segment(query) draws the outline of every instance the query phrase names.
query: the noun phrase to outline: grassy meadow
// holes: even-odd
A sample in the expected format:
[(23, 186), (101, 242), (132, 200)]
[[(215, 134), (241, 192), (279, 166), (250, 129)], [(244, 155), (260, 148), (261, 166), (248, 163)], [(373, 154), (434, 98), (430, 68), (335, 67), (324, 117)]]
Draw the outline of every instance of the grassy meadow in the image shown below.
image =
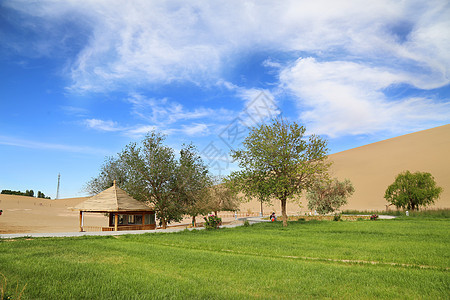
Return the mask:
[(447, 218), (402, 218), (391, 220), (363, 221), (304, 221), (290, 222), (288, 228), (283, 228), (281, 222), (257, 224), (247, 227), (210, 231), (198, 230), (167, 234), (163, 233), (104, 237), (16, 239), (0, 241), (0, 270), (7, 278), (7, 293), (13, 296), (17, 287), (19, 292), (26, 285), (21, 299), (237, 299), (270, 298), (290, 299), (307, 298), (405, 298), (449, 299), (450, 294), (450, 223)]

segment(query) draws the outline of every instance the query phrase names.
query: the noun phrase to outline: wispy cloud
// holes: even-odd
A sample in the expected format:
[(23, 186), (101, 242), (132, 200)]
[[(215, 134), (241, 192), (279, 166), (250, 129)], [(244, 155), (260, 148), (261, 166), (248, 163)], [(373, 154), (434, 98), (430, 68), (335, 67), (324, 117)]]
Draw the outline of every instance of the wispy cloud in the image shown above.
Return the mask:
[[(448, 2), (444, 0), (399, 2), (387, 0), (370, 2), (357, 0), (341, 2), (325, 1), (228, 1), (213, 3), (175, 1), (171, 6), (164, 2), (135, 1), (131, 2), (95, 0), (91, 1), (53, 2), (45, 1), (27, 5), (20, 1), (6, 1), (5, 5), (33, 16), (42, 23), (57, 23), (68, 16), (86, 21), (75, 23), (89, 33), (89, 37), (69, 69), (73, 81), (72, 90), (112, 90), (124, 86), (168, 83), (181, 80), (204, 84), (213, 83), (221, 79), (221, 73), (231, 55), (257, 47), (259, 50), (274, 49), (287, 52), (292, 51), (314, 52), (324, 57), (337, 56), (374, 61), (399, 64), (408, 64), (434, 75), (430, 84), (436, 85), (445, 83), (449, 68), (450, 57), (449, 50), (450, 22), (447, 16), (450, 11)], [(63, 27), (45, 26), (40, 31), (48, 32)], [(60, 40), (63, 33), (51, 35), (55, 42)]]
[(93, 129), (101, 131), (107, 131), (112, 132), (117, 131), (121, 131), (124, 129), (120, 127), (119, 127), (117, 123), (117, 122), (112, 121), (108, 120), (108, 121), (96, 119), (86, 119), (84, 122), (87, 127)]
[(420, 85), (421, 81), (407, 73), (382, 67), (373, 67), (358, 63), (341, 61), (325, 62), (320, 62), (312, 58), (298, 59), (292, 66), (284, 69), (280, 74), (280, 81), (284, 88), (295, 96), (298, 105), (301, 109), (300, 116), (301, 120), (307, 123), (312, 131), (321, 134), (327, 134), (334, 137), (344, 134), (365, 134), (385, 130), (397, 130), (421, 127), (426, 122), (432, 120), (446, 120), (450, 114), (450, 103), (434, 101), (433, 99), (410, 97), (390, 102), (382, 91), (393, 85), (401, 84)]
[(111, 154), (109, 153), (111, 152), (105, 149), (95, 148), (87, 146), (81, 146), (60, 144), (40, 142), (30, 140), (26, 140), (18, 138), (6, 136), (0, 136), (0, 144), (4, 145), (25, 148), (43, 150), (48, 150), (68, 152), (87, 154), (94, 155), (101, 155), (103, 156)]

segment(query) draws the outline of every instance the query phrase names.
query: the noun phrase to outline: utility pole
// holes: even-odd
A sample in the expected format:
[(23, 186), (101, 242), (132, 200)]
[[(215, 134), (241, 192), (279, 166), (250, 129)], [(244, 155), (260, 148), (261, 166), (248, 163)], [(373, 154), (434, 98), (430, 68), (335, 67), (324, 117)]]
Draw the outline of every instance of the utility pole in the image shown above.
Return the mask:
[(59, 195), (60, 183), (60, 173), (58, 173), (58, 178), (57, 189), (56, 198), (54, 199), (59, 199)]

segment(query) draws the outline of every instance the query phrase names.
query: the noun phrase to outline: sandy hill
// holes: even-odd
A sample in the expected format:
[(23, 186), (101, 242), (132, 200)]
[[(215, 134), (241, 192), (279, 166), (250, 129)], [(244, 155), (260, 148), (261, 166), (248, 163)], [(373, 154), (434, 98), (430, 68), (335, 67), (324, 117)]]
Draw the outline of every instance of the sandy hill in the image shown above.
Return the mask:
[[(438, 185), (444, 189), (439, 200), (435, 203), (434, 208), (450, 208), (450, 124), (389, 139), (330, 155), (329, 158), (333, 163), (331, 170), (332, 175), (342, 180), (346, 178), (350, 179), (355, 188), (355, 192), (344, 209), (373, 210), (385, 210), (387, 202), (384, 198), (385, 189), (395, 180), (396, 175), (403, 171), (408, 170), (412, 172), (419, 171), (432, 173)], [(307, 202), (302, 200), (302, 209), (296, 204), (288, 204), (288, 211), (292, 213), (307, 211)], [(256, 202), (242, 204), (242, 210), (260, 211), (260, 205)], [(273, 210), (280, 214), (280, 205), (278, 201), (271, 207), (265, 207), (264, 211)]]

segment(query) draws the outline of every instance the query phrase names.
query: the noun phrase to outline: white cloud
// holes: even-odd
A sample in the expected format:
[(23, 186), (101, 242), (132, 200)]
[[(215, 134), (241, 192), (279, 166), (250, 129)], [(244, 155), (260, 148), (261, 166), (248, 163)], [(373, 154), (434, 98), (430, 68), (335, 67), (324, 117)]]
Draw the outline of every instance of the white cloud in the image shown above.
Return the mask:
[(182, 132), (190, 136), (208, 135), (210, 132), (208, 126), (208, 125), (201, 123), (193, 123), (195, 124), (187, 125), (182, 125), (182, 127), (181, 132)]
[(390, 102), (382, 91), (390, 86), (402, 83), (414, 84), (415, 79), (406, 73), (384, 68), (372, 67), (362, 64), (342, 61), (326, 62), (319, 62), (312, 58), (298, 59), (294, 64), (280, 73), (280, 81), (285, 89), (295, 96), (300, 112), (300, 119), (308, 125), (308, 129), (315, 133), (328, 135), (333, 137), (345, 134), (363, 134), (386, 130), (393, 131), (423, 126), (424, 122), (431, 121), (446, 120), (450, 114), (450, 103), (446, 102), (442, 103), (424, 98), (407, 98)]
[(107, 121), (96, 119), (86, 119), (84, 122), (86, 126), (92, 129), (93, 129), (101, 131), (106, 131), (110, 132), (119, 131), (123, 130), (123, 128), (119, 127), (117, 123), (118, 122), (111, 121)]

